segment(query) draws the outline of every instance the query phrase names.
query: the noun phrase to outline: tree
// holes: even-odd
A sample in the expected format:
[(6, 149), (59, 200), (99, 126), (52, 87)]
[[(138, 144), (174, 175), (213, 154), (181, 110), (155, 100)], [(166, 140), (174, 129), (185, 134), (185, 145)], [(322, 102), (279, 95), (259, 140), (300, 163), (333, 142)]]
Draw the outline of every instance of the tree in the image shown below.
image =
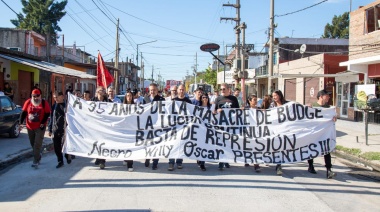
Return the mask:
[[(217, 85), (217, 71), (213, 71), (209, 66), (205, 71), (198, 75), (198, 78), (201, 79), (208, 84), (212, 85), (215, 89)], [(198, 79), (197, 81), (199, 81)]]
[(57, 42), (56, 37), (58, 32), (62, 31), (58, 24), (60, 20), (66, 13), (64, 10), (67, 4), (67, 0), (63, 0), (60, 2), (56, 2), (53, 0), (21, 0), (23, 7), (22, 11), (25, 15), (21, 13), (18, 14), (18, 19), (10, 20), (17, 28), (31, 30), (36, 32), (45, 36), (48, 44), (56, 44)]
[(332, 24), (327, 23), (324, 30), (324, 36), (323, 34), (322, 38), (343, 38), (348, 39), (349, 37), (349, 14), (350, 13), (346, 12), (341, 15), (337, 16), (335, 14), (332, 20)]

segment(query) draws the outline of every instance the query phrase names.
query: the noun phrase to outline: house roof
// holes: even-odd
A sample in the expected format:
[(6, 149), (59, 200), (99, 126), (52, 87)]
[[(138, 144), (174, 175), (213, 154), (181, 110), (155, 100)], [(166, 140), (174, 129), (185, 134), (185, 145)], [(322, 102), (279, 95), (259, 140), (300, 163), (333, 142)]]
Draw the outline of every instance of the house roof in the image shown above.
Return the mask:
[(349, 40), (347, 39), (338, 39), (320, 38), (278, 38), (279, 44), (298, 44), (303, 45), (301, 44), (312, 45), (323, 45), (340, 46), (349, 45)]
[(46, 62), (40, 61), (31, 60), (29, 59), (16, 57), (4, 55), (5, 54), (0, 54), (0, 57), (9, 60), (39, 69), (47, 71), (54, 73), (71, 76), (78, 77), (84, 79), (96, 79), (96, 76), (88, 74), (87, 73), (68, 68), (54, 64)]

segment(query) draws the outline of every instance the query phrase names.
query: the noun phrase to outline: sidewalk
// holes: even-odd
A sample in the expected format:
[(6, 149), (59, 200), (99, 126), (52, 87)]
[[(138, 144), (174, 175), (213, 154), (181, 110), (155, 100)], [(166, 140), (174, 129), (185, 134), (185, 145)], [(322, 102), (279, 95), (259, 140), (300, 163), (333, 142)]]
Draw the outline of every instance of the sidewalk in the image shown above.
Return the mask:
[[(32, 151), (30, 143), (28, 137), (26, 127), (21, 132), (19, 138), (9, 138), (7, 134), (0, 134), (0, 170), (1, 170), (12, 164), (16, 163), (26, 158), (32, 157)], [(43, 149), (50, 150), (53, 144), (51, 139), (48, 135), (48, 132), (46, 132), (43, 142)], [(32, 159), (29, 160), (32, 162)]]
[[(339, 145), (348, 148), (355, 148), (360, 149), (362, 153), (367, 152), (380, 152), (380, 125), (372, 124), (368, 125), (368, 145), (366, 145), (365, 136), (365, 128), (364, 123), (342, 120), (338, 119), (336, 123), (337, 137), (337, 145)], [(0, 135), (0, 170), (5, 168), (8, 166), (21, 160), (32, 156), (32, 153), (26, 130), (27, 129), (23, 129), (19, 137), (15, 139), (8, 138), (7, 134)], [(371, 167), (380, 172), (380, 161), (367, 161), (363, 159), (346, 154), (340, 151), (336, 151), (335, 153), (338, 157), (342, 157), (354, 163), (361, 163)], [(48, 150), (52, 149), (52, 141), (47, 132), (43, 141), (44, 148)]]
[[(370, 152), (380, 152), (380, 125), (376, 124), (368, 124), (368, 145), (366, 145), (365, 131), (365, 127), (364, 123), (360, 122), (356, 122), (338, 119), (336, 123), (337, 146), (338, 145), (348, 148), (356, 148), (361, 150), (361, 153)], [(340, 151), (336, 151), (336, 155), (339, 157), (342, 157), (354, 163), (361, 163), (370, 167), (380, 172), (380, 161), (368, 161), (358, 157), (348, 155)]]

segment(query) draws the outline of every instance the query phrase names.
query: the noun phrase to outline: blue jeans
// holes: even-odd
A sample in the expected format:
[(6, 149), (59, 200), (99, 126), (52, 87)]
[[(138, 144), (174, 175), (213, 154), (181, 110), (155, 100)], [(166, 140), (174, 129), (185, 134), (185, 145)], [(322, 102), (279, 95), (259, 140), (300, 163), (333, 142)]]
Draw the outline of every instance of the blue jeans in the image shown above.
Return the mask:
[(183, 160), (184, 159), (169, 159), (169, 164), (173, 164), (174, 166), (174, 163), (178, 164), (182, 164)]

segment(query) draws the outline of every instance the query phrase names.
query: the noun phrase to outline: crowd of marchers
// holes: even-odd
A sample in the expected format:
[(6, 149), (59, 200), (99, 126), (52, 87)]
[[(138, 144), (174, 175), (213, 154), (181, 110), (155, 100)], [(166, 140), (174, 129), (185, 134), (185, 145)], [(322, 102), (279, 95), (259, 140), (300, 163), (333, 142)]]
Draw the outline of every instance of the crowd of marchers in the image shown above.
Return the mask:
[[(127, 89), (124, 95), (120, 98), (115, 95), (115, 89), (111, 86), (107, 88), (100, 86), (96, 88), (96, 93), (92, 96), (90, 92), (86, 91), (82, 94), (80, 90), (73, 91), (70, 87), (66, 92), (54, 92), (53, 96), (55, 103), (50, 107), (49, 103), (41, 98), (41, 92), (37, 87), (32, 91), (31, 98), (24, 103), (20, 117), (20, 123), (25, 123), (30, 143), (33, 150), (33, 161), (31, 166), (37, 169), (40, 164), (42, 148), (42, 143), (47, 127), (48, 129), (48, 134), (52, 137), (54, 148), (58, 163), (55, 168), (60, 168), (65, 165), (64, 156), (67, 164), (71, 163), (75, 156), (62, 153), (66, 123), (65, 117), (66, 109), (66, 98), (69, 92), (79, 98), (83, 98), (85, 101), (110, 102), (126, 104), (145, 104), (157, 101), (184, 101), (190, 104), (211, 109), (215, 114), (219, 113), (225, 108), (251, 108), (257, 110), (264, 110), (284, 105), (287, 102), (280, 90), (276, 90), (270, 95), (265, 95), (260, 101), (256, 95), (248, 95), (247, 104), (243, 104), (239, 88), (232, 91), (229, 85), (225, 83), (220, 85), (220, 90), (215, 90), (213, 94), (204, 92), (201, 88), (195, 90), (192, 98), (190, 99), (187, 93), (184, 85), (172, 86), (167, 93), (163, 93), (159, 92), (157, 84), (153, 83), (149, 85), (149, 92), (143, 96), (137, 89)], [(329, 107), (328, 103), (331, 93), (324, 90), (320, 90), (317, 95), (317, 100), (309, 107)], [(331, 154), (324, 155), (326, 171), (326, 177), (329, 179), (336, 177), (336, 173), (332, 171)], [(168, 171), (172, 171), (176, 169), (183, 169), (183, 159), (179, 158), (169, 158)], [(154, 170), (158, 170), (159, 159), (152, 159), (152, 165), (150, 159), (145, 159), (145, 167), (150, 167)], [(95, 159), (95, 165), (100, 167), (100, 169), (105, 169), (106, 165), (106, 159)], [(313, 159), (308, 160), (308, 173), (316, 174), (313, 162)], [(133, 171), (133, 160), (124, 160), (123, 165), (127, 166), (127, 171)], [(225, 168), (231, 168), (231, 164), (220, 162), (218, 166), (219, 171)], [(205, 161), (197, 161), (197, 164), (202, 171), (206, 171)], [(281, 164), (276, 165), (276, 175), (282, 175), (283, 170)], [(257, 173), (261, 171), (260, 164), (256, 163), (252, 166)], [(252, 165), (245, 164), (246, 168)], [(19, 125), (21, 130), (24, 125)], [(337, 121), (334, 116), (333, 121)]]

